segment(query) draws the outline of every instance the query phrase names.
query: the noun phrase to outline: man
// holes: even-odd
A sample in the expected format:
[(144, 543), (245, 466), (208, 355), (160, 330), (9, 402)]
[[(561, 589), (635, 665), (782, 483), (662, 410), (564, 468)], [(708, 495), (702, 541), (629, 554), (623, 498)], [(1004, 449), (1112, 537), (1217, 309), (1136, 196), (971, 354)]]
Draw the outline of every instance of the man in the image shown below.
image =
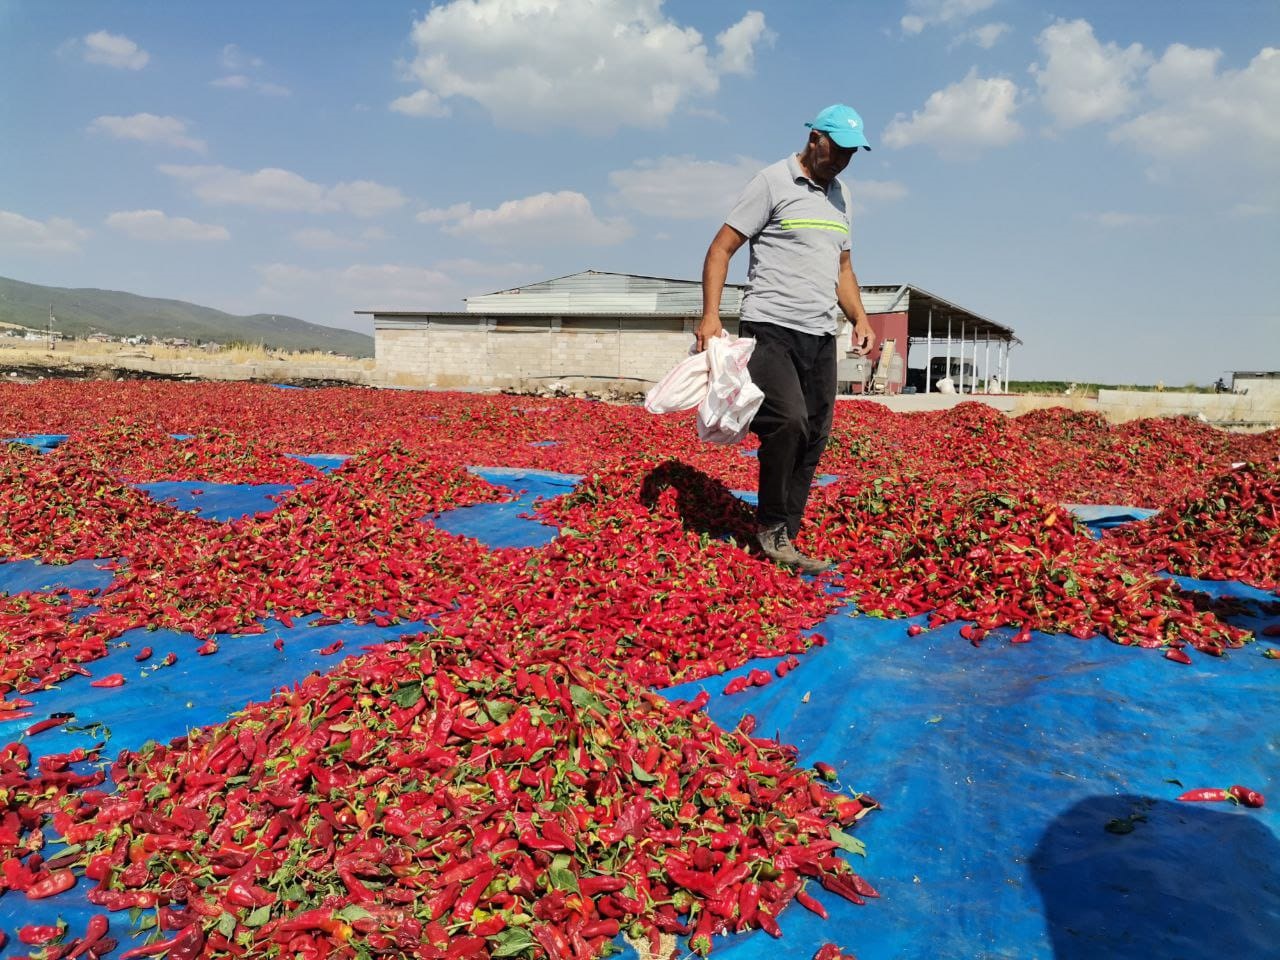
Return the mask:
[(757, 339), (748, 370), (766, 397), (750, 428), (760, 437), (758, 539), (762, 551), (776, 562), (807, 572), (820, 572), (829, 564), (800, 554), (794, 547), (818, 462), (827, 442), (835, 406), (838, 310), (854, 324), (853, 348), (865, 356), (876, 340), (867, 318), (850, 258), (850, 203), (848, 190), (837, 178), (859, 148), (870, 149), (859, 114), (839, 103), (822, 110), (812, 122), (804, 150), (760, 171), (747, 187), (708, 248), (703, 267), (703, 316), (695, 331), (698, 351), (721, 332), (720, 303), (730, 260), (744, 242), (750, 241), (748, 283), (741, 310), (740, 335)]

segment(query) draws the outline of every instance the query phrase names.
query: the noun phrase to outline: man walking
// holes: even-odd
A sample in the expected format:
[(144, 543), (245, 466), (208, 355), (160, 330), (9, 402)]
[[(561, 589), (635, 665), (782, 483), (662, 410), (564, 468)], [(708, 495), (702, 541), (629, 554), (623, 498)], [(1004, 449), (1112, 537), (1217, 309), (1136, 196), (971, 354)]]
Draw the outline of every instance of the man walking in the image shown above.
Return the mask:
[(853, 323), (854, 349), (864, 356), (875, 342), (851, 264), (849, 191), (837, 178), (859, 148), (870, 149), (859, 114), (840, 103), (824, 109), (806, 126), (811, 129), (803, 151), (763, 169), (748, 185), (709, 246), (703, 265), (703, 315), (695, 332), (699, 351), (721, 332), (720, 305), (729, 262), (744, 242), (751, 242), (748, 283), (741, 310), (740, 336), (757, 339), (748, 369), (752, 379), (766, 396), (750, 427), (760, 437), (758, 538), (762, 551), (774, 561), (810, 573), (825, 569), (828, 564), (801, 554), (794, 548), (817, 465), (828, 439), (835, 405), (837, 366), (836, 335), (840, 311)]

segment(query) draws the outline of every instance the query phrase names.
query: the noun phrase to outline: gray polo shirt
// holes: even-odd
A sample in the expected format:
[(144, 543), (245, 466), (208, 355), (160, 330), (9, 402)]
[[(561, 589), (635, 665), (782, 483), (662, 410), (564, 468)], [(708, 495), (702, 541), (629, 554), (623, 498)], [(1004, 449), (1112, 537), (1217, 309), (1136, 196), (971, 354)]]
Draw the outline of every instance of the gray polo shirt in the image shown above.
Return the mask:
[(724, 222), (750, 239), (750, 258), (747, 289), (742, 302), (741, 320), (771, 323), (812, 334), (836, 334), (841, 313), (836, 297), (840, 252), (850, 250), (851, 207), (848, 190), (837, 178), (825, 190), (805, 175), (795, 155), (764, 168), (753, 178)]

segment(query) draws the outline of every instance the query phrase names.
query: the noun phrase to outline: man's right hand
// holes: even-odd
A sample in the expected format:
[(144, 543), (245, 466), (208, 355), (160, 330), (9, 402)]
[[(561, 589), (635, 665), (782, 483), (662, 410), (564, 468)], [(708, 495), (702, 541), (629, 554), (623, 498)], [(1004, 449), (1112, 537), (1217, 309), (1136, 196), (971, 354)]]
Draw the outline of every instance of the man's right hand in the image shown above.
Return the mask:
[(696, 347), (697, 352), (704, 352), (710, 340), (720, 335), (723, 329), (723, 325), (718, 315), (704, 315), (695, 329)]

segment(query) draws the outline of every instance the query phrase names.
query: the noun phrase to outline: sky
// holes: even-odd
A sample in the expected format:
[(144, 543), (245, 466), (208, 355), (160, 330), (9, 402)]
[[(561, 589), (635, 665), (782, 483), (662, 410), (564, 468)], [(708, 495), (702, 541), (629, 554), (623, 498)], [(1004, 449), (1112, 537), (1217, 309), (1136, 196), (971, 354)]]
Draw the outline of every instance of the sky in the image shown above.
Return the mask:
[[(1280, 3), (1258, 0), (446, 0), (416, 6), (383, 0), (174, 3), (163, 0), (0, 0), (0, 275), (45, 285), (104, 288), (186, 300), (241, 314), (274, 312), (372, 333), (360, 310), (463, 309), (463, 298), (588, 269), (696, 279), (709, 241), (753, 172), (804, 147), (805, 123), (827, 104), (844, 101), (861, 112), (873, 151), (857, 154), (843, 176), (854, 196), (853, 264), (863, 284), (914, 284), (1016, 331), (1011, 376), (1084, 382), (1206, 384), (1232, 370), (1280, 370)], [(730, 280), (745, 280), (746, 250), (733, 261)]]

